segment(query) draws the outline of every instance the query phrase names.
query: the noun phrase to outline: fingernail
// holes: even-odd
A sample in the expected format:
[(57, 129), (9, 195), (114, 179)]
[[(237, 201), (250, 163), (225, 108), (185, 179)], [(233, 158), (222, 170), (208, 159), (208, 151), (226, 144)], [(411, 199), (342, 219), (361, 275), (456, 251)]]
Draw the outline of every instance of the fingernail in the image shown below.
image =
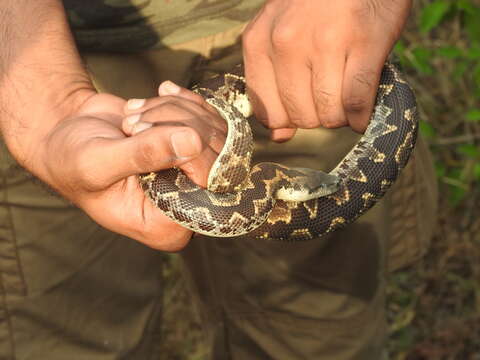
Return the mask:
[(179, 86), (172, 82), (168, 80), (166, 81), (165, 81), (160, 85), (159, 92), (160, 95), (176, 95), (180, 93), (181, 89)]
[(170, 138), (172, 147), (174, 151), (177, 158), (187, 158), (192, 157), (198, 154), (200, 150), (197, 145), (192, 139), (191, 134), (187, 131), (180, 131), (172, 134)]
[(126, 117), (126, 121), (128, 125), (133, 126), (138, 122), (141, 116), (141, 114), (134, 114)]
[(144, 122), (140, 121), (135, 124), (132, 130), (132, 134), (136, 134), (147, 129), (151, 128), (153, 124), (148, 122)]
[(127, 101), (127, 109), (130, 110), (136, 110), (144, 106), (146, 99), (131, 99)]

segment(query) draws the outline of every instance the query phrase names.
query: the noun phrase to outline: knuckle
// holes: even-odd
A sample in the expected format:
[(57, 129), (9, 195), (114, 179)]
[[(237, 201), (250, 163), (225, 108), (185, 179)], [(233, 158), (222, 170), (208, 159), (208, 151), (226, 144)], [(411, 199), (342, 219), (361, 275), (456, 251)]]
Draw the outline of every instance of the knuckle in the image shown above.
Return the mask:
[(346, 112), (361, 112), (366, 110), (369, 108), (374, 96), (374, 85), (376, 76), (376, 72), (370, 69), (362, 69), (353, 76), (349, 89), (344, 93), (343, 104)]
[(305, 102), (301, 98), (302, 95), (292, 84), (282, 85), (281, 97), (282, 103), (287, 113), (287, 117), (283, 123), (281, 127), (286, 127), (292, 124), (297, 127), (306, 129), (315, 128), (319, 126), (319, 122), (314, 111), (310, 112), (305, 106)]
[(359, 70), (355, 76), (354, 74), (353, 80), (356, 85), (360, 85), (364, 87), (365, 90), (372, 90), (377, 72), (372, 69), (366, 68)]
[(191, 117), (192, 115), (191, 111), (189, 111), (188, 106), (185, 102), (185, 100), (179, 99), (170, 98), (165, 100), (161, 105), (144, 113), (143, 113), (141, 121), (145, 122), (158, 123), (164, 123), (170, 121), (179, 121), (182, 119), (186, 119)]
[(301, 114), (301, 110), (298, 99), (298, 95), (291, 85), (283, 85), (280, 94), (281, 101), (283, 105), (287, 111), (290, 117), (297, 117)]
[(318, 118), (321, 125), (327, 128), (337, 128), (345, 125), (346, 121), (340, 101), (337, 94), (320, 89), (315, 89), (314, 91), (315, 105), (317, 113)]
[(242, 36), (242, 39), (243, 47), (248, 49), (249, 48), (254, 44), (256, 43), (257, 36), (256, 38), (254, 35), (254, 31), (252, 31), (252, 27), (251, 26), (247, 26), (243, 32), (241, 38)]
[(353, 96), (346, 98), (344, 101), (344, 107), (346, 112), (357, 113), (362, 112), (368, 109), (369, 105), (369, 102), (366, 97), (360, 96)]
[(354, 14), (359, 18), (364, 21), (370, 21), (375, 18), (378, 14), (381, 6), (382, 6), (381, 1), (377, 0), (364, 0), (362, 1), (358, 1), (352, 9)]
[(327, 115), (333, 111), (335, 104), (335, 96), (333, 93), (320, 89), (316, 88), (314, 91), (314, 100), (317, 112), (319, 116)]
[(271, 114), (269, 117), (268, 115), (264, 117), (258, 118), (258, 120), (265, 128), (272, 129), (272, 130), (284, 128), (289, 126), (290, 124), (287, 117), (285, 116)]
[(346, 125), (346, 121), (343, 117), (339, 116), (326, 116), (321, 119), (321, 123), (325, 128), (332, 129), (338, 128)]
[(363, 0), (361, 1), (356, 1), (352, 9), (352, 15), (361, 23), (365, 25), (372, 25), (380, 20), (385, 24), (390, 26), (386, 27), (385, 35), (393, 40), (397, 39), (400, 35), (401, 31), (401, 27), (390, 25), (395, 23), (395, 19), (398, 19), (400, 14), (407, 14), (411, 6), (412, 0), (398, 1), (366, 0)]
[(291, 47), (299, 39), (296, 28), (292, 26), (285, 25), (283, 26), (278, 26), (272, 31), (271, 40), (273, 47), (279, 49), (283, 49)]
[(271, 111), (270, 113), (262, 115), (262, 117), (256, 119), (266, 128), (271, 129), (278, 129), (287, 127), (291, 124), (288, 118), (287, 114), (281, 111), (275, 112)]
[(254, 31), (251, 27), (247, 27), (244, 31), (242, 35), (242, 45), (243, 51), (246, 56), (252, 56), (252, 57), (256, 54), (261, 53), (264, 46), (262, 46), (262, 37), (258, 36), (258, 33)]
[(165, 100), (161, 105), (160, 108), (165, 109), (177, 109), (181, 107), (177, 98), (173, 96), (168, 96)]
[(302, 122), (302, 128), (309, 129), (317, 128), (320, 126), (320, 122), (318, 119), (314, 118), (305, 118)]
[(346, 125), (347, 123), (346, 119), (343, 112), (343, 108), (336, 106), (331, 106), (328, 111), (318, 115), (319, 122), (323, 127), (331, 129), (338, 128)]
[(143, 168), (151, 166), (155, 163), (157, 151), (157, 149), (155, 145), (149, 141), (145, 139), (144, 141), (138, 143), (137, 148), (135, 155), (135, 159), (138, 167)]
[(319, 120), (315, 117), (304, 115), (300, 116), (298, 116), (290, 118), (291, 121), (296, 127), (306, 129), (310, 129), (317, 128), (320, 124)]

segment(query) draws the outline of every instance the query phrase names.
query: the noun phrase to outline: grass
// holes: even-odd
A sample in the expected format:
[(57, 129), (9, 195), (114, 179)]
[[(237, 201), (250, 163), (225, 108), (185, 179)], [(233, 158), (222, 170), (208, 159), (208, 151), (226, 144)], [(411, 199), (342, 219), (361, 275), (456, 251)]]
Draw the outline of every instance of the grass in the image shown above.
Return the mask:
[[(390, 329), (389, 349), (392, 360), (480, 360), (480, 129), (480, 0), (417, 0), (407, 28), (395, 51), (417, 96), (421, 115), (421, 132), (428, 142), (434, 156), (440, 189), (440, 210), (438, 227), (429, 252), (425, 258), (412, 267), (392, 274), (388, 292), (388, 309)], [(202, 342), (199, 324), (182, 281), (177, 260), (167, 256), (166, 276), (165, 353), (161, 360), (199, 360), (205, 358), (205, 347)]]

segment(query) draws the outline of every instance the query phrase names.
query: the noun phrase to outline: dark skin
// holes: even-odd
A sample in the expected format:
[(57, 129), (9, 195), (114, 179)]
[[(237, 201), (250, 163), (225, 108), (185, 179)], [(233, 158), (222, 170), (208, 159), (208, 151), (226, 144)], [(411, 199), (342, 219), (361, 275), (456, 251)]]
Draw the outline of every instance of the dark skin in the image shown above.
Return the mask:
[[(199, 97), (187, 90), (163, 83), (159, 89), (159, 97), (143, 101), (138, 99), (130, 102), (110, 94), (100, 94), (95, 91), (73, 42), (60, 0), (3, 0), (0, 14), (0, 129), (10, 152), (22, 166), (81, 208), (96, 222), (113, 231), (130, 237), (158, 250), (175, 251), (185, 247), (193, 234), (168, 219), (146, 199), (138, 184), (136, 174), (179, 166), (197, 183), (204, 185), (210, 167), (223, 144), (225, 125), (216, 112)], [(335, 3), (315, 0), (270, 0), (248, 27), (244, 36), (244, 45), (247, 80), (258, 118), (272, 130), (272, 138), (277, 141), (285, 141), (292, 137), (296, 128), (351, 126), (361, 132), (367, 124), (381, 67), (404, 24), (411, 1), (366, 1), (342, 0)], [(35, 13), (36, 17), (25, 17), (24, 13)], [(314, 19), (310, 17), (314, 10), (318, 15)], [(345, 21), (336, 22), (341, 14)]]

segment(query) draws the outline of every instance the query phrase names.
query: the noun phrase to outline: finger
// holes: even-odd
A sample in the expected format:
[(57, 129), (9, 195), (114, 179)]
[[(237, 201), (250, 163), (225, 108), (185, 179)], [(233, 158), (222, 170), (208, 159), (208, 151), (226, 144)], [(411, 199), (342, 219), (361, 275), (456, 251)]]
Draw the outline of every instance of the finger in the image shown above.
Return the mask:
[(178, 96), (196, 103), (203, 106), (206, 103), (204, 98), (200, 95), (192, 91), (185, 88), (181, 87), (176, 84), (168, 80), (161, 83), (158, 90), (159, 96), (168, 96), (166, 95)]
[(125, 133), (132, 135), (145, 130), (153, 126), (171, 126), (188, 127), (194, 129), (200, 137), (205, 147), (208, 145), (218, 154), (224, 146), (227, 133), (227, 127), (225, 121), (216, 113), (212, 114), (203, 109), (183, 107), (184, 103), (178, 103), (174, 101), (172, 102), (165, 102), (160, 106), (154, 107), (141, 114), (133, 114), (124, 119), (123, 126)]
[[(182, 249), (188, 242), (191, 237), (192, 232), (182, 227), (165, 216), (139, 189), (139, 185), (137, 177), (131, 176), (116, 186), (109, 188), (111, 190), (107, 196), (108, 200), (105, 206), (99, 207), (97, 201), (86, 201), (82, 202), (82, 209), (85, 211), (101, 225), (111, 230), (137, 240), (153, 248), (164, 251), (176, 251)], [(103, 211), (107, 207), (109, 211)]]
[[(210, 143), (207, 147), (204, 141), (202, 141), (203, 144), (201, 156), (195, 157), (189, 160), (188, 157), (189, 157), (188, 153), (183, 155), (187, 161), (185, 162), (180, 158), (176, 165), (186, 173), (186, 174), (192, 181), (201, 186), (206, 187), (209, 173), (211, 167), (215, 161), (225, 142), (225, 138), (223, 137), (218, 139), (218, 145), (214, 139), (210, 139)], [(135, 125), (134, 133), (142, 132), (152, 127), (152, 123), (141, 121)], [(177, 146), (179, 147), (180, 151), (189, 151), (188, 149), (191, 145), (188, 139), (185, 139), (186, 144), (182, 145), (182, 144), (175, 146), (175, 151), (177, 152)], [(167, 123), (157, 123), (156, 126), (168, 126)]]
[(266, 60), (262, 62), (257, 61), (255, 64), (245, 64), (245, 73), (249, 96), (256, 119), (269, 128), (274, 129), (286, 127), (290, 125), (287, 113), (280, 98), (272, 65), (270, 61)]
[(75, 160), (77, 169), (82, 176), (91, 178), (87, 180), (90, 187), (104, 189), (120, 180), (135, 174), (161, 170), (181, 165), (199, 156), (203, 149), (203, 144), (199, 135), (192, 128), (167, 125), (162, 127), (153, 127), (134, 136), (121, 139), (114, 139), (96, 138), (87, 144)]
[[(138, 121), (155, 123), (162, 122), (170, 122), (173, 124), (193, 127), (198, 130), (205, 129), (214, 129), (221, 133), (225, 133), (227, 128), (224, 119), (214, 110), (210, 111), (189, 100), (173, 96), (166, 96), (147, 99), (145, 99), (144, 105), (135, 112), (130, 114), (122, 120), (122, 129), (126, 135), (132, 135)], [(206, 134), (207, 137), (212, 134)]]
[(271, 138), (273, 141), (281, 143), (281, 142), (285, 142), (291, 139), (295, 134), (297, 129), (293, 128), (284, 128), (280, 129), (275, 129), (271, 131)]
[(345, 73), (343, 85), (342, 103), (345, 110), (348, 123), (353, 130), (362, 134), (368, 125), (373, 108), (375, 100), (383, 64), (386, 58), (380, 55), (375, 56), (375, 49), (362, 48), (361, 50), (357, 50), (348, 57)]
[(151, 128), (125, 140), (123, 144), (119, 144), (120, 150), (127, 154), (131, 152), (130, 159), (130, 163), (126, 163), (124, 173), (119, 175), (122, 178), (128, 175), (149, 171), (154, 171), (169, 168), (191, 160), (200, 154), (204, 147), (200, 137), (193, 129), (186, 127), (166, 126)]
[(172, 82), (167, 80), (162, 83), (159, 87), (158, 93), (160, 97), (169, 96), (175, 96), (183, 99), (188, 100), (199, 105), (206, 110), (213, 113), (217, 113), (216, 109), (206, 101), (204, 97), (188, 89), (181, 87), (176, 84)]
[(289, 126), (288, 116), (286, 111), (279, 96), (273, 64), (270, 58), (271, 48), (269, 36), (270, 32), (269, 24), (259, 16), (254, 23), (249, 25), (243, 34), (243, 46), (244, 68), (248, 93), (256, 119), (268, 128), (273, 129), (284, 128)]
[[(205, 106), (203, 98), (197, 94), (192, 93), (187, 96), (164, 95), (164, 96), (145, 99), (129, 99), (126, 103), (124, 107), (124, 112), (127, 116), (144, 112), (154, 107), (161, 105), (165, 103), (174, 101), (177, 103), (183, 102), (185, 107), (190, 108), (195, 108), (193, 107), (202, 108)], [(194, 97), (199, 97), (203, 100), (194, 99)], [(185, 89), (185, 93), (190, 91)]]
[(345, 65), (345, 55), (343, 51), (331, 51), (325, 50), (325, 56), (319, 56), (312, 65), (312, 83), (311, 83), (313, 95), (317, 116), (321, 125), (327, 128), (336, 128), (347, 125), (345, 114), (343, 109), (342, 98), (342, 90), (343, 76)]
[(142, 112), (150, 108), (159, 104), (165, 96), (175, 96), (187, 100), (203, 107), (209, 106), (201, 95), (195, 93), (185, 88), (179, 86), (170, 81), (164, 81), (159, 87), (158, 93), (160, 97), (158, 97), (147, 99), (132, 98), (127, 101), (124, 107), (124, 112), (128, 115), (137, 113)]
[[(161, 213), (161, 211), (152, 204), (146, 204), (150, 200), (146, 200), (144, 213), (150, 226), (144, 226), (139, 229), (128, 229), (129, 231), (124, 234), (133, 239), (135, 239), (152, 248), (158, 250), (165, 252), (177, 252), (183, 249), (188, 244), (191, 239), (193, 232), (185, 228), (174, 222)], [(112, 230), (117, 230), (118, 226)], [(146, 214), (153, 214), (150, 216)]]
[(311, 69), (305, 64), (284, 57), (283, 60), (274, 61), (275, 75), (280, 97), (289, 119), (289, 123), (299, 128), (315, 128), (320, 126), (320, 122), (317, 116), (312, 91)]
[(202, 155), (188, 162), (182, 164), (178, 166), (193, 182), (205, 188), (207, 187), (208, 176), (211, 168), (216, 159), (218, 154), (210, 149), (206, 149), (202, 154)]

